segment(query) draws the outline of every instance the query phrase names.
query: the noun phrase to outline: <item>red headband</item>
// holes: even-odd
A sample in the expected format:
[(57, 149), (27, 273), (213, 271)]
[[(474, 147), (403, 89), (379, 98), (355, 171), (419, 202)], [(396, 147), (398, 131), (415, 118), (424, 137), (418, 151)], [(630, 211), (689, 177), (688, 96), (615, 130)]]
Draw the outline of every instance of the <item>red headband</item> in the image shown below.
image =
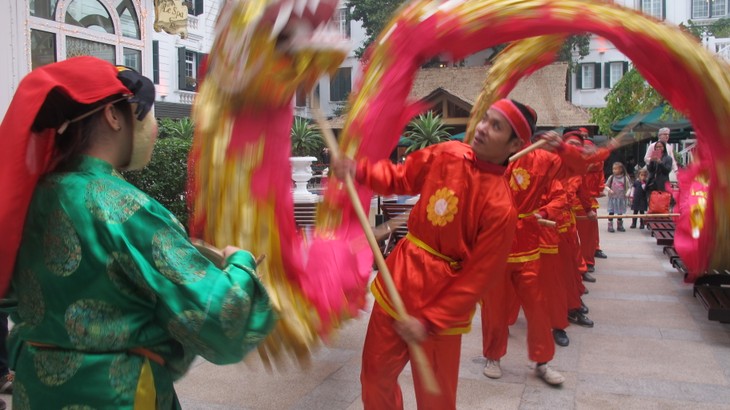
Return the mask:
[(491, 108), (501, 113), (507, 120), (516, 134), (525, 144), (529, 144), (532, 134), (531, 128), (526, 118), (515, 104), (510, 99), (501, 99), (493, 104)]
[(572, 140), (578, 141), (581, 144), (579, 145), (583, 145), (583, 141), (579, 136), (573, 135), (567, 135), (562, 138), (564, 138), (564, 142), (566, 142), (566, 143)]

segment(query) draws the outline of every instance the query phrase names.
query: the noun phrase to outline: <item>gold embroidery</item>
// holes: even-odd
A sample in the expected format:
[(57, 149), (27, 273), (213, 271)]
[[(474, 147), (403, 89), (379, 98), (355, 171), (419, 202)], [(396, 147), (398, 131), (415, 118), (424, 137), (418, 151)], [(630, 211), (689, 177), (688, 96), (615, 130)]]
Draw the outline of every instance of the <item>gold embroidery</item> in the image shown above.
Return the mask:
[(145, 204), (150, 200), (147, 196), (134, 188), (123, 186), (118, 182), (114, 182), (106, 180), (94, 180), (88, 184), (86, 192), (86, 205), (90, 213), (97, 219), (110, 224), (120, 224), (125, 222), (141, 208)]
[(29, 269), (24, 269), (18, 273), (17, 283), (19, 296), (18, 303), (18, 312), (24, 324), (30, 327), (36, 326), (42, 322), (45, 314), (45, 303), (40, 284), (33, 271)]
[(129, 323), (119, 308), (103, 301), (87, 299), (77, 301), (69, 306), (65, 313), (65, 326), (70, 340), (76, 348), (100, 351), (120, 349), (126, 347), (130, 334)]
[(206, 276), (206, 269), (209, 265), (209, 261), (192, 247), (187, 240), (172, 228), (170, 227), (158, 230), (154, 235), (152, 241), (152, 253), (154, 262), (157, 269), (168, 279), (178, 284), (183, 284), (197, 282)]
[(453, 191), (447, 188), (441, 188), (434, 193), (429, 199), (429, 202), (427, 208), (427, 218), (436, 226), (444, 226), (448, 223), (453, 221), (455, 215), (458, 211), (458, 199)]
[(513, 169), (509, 184), (512, 189), (516, 191), (525, 190), (529, 187), (530, 183), (530, 175), (524, 168), (517, 168)]
[(68, 276), (74, 273), (80, 265), (82, 254), (79, 238), (69, 217), (62, 210), (56, 210), (50, 214), (47, 223), (48, 229), (44, 232), (43, 239), (43, 255), (45, 264), (49, 271), (54, 274), (60, 276)]
[(67, 351), (38, 349), (35, 353), (33, 359), (35, 370), (39, 380), (44, 384), (48, 386), (58, 386), (64, 384), (74, 376), (81, 366), (83, 359), (83, 355), (77, 352)]
[(143, 277), (135, 261), (128, 255), (116, 252), (113, 252), (106, 262), (107, 273), (111, 282), (121, 291), (130, 296), (140, 297), (154, 303), (157, 299), (155, 294)]

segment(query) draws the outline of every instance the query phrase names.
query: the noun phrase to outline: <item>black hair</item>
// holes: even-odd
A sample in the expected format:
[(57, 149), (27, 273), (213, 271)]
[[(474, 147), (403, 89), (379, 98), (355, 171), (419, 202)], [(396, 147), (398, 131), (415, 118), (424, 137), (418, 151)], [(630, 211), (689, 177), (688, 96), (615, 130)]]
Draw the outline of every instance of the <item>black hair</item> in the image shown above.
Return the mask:
[[(67, 120), (71, 120), (113, 102), (114, 107), (120, 111), (124, 117), (131, 123), (133, 117), (130, 103), (125, 99), (119, 100), (122, 95), (113, 95), (91, 104), (83, 104), (76, 102), (58, 90), (52, 90), (48, 95), (37, 115), (32, 125), (32, 130), (37, 133), (47, 129), (59, 129)], [(72, 160), (89, 148), (97, 124), (104, 110), (100, 110), (84, 118), (69, 123), (63, 133), (57, 134), (54, 143), (53, 163), (52, 171), (60, 171), (66, 169)]]

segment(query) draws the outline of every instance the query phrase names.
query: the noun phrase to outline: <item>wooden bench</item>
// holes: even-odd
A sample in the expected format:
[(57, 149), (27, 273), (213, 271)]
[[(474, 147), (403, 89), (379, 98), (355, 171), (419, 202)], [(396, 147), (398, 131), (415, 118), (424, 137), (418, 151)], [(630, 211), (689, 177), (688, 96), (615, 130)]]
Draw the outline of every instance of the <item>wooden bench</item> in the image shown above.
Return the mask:
[(407, 219), (413, 206), (412, 204), (382, 203), (380, 207), (385, 219), (385, 223), (390, 223), (395, 226), (390, 232), (384, 243), (382, 250), (384, 255), (387, 256), (393, 249), (398, 241), (407, 235), (408, 231), (407, 224)]
[(666, 221), (652, 221), (647, 224), (649, 229), (653, 232), (653, 231), (658, 230), (675, 230), (675, 226), (676, 227), (674, 222)]
[(684, 274), (685, 278), (686, 278), (688, 274), (688, 270), (684, 264), (676, 250), (673, 246), (665, 246), (663, 250), (664, 254), (668, 256), (673, 267), (680, 272)]
[(662, 245), (669, 246), (673, 245), (674, 241), (674, 231), (664, 230), (659, 230), (655, 231), (651, 231), (656, 240), (658, 245)]
[(703, 275), (698, 278), (695, 283), (693, 293), (708, 311), (708, 320), (719, 321), (723, 323), (730, 323), (730, 271), (726, 270), (722, 271), (715, 271)]
[(303, 229), (309, 227), (314, 226), (316, 221), (317, 203), (294, 203), (294, 216), (296, 224), (298, 229)]

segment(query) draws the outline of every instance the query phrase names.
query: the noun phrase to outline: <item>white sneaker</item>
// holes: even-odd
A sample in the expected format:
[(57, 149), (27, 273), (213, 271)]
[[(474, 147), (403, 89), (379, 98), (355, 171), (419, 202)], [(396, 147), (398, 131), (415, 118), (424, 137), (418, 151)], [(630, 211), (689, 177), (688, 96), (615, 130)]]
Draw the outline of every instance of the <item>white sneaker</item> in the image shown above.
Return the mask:
[(551, 385), (561, 385), (565, 381), (565, 377), (557, 371), (551, 368), (547, 364), (543, 364), (536, 367), (536, 374), (541, 378), (547, 383)]
[(502, 377), (502, 371), (500, 365), (500, 360), (495, 360), (487, 359), (487, 363), (483, 371), (484, 375), (490, 378), (494, 379), (498, 379)]

